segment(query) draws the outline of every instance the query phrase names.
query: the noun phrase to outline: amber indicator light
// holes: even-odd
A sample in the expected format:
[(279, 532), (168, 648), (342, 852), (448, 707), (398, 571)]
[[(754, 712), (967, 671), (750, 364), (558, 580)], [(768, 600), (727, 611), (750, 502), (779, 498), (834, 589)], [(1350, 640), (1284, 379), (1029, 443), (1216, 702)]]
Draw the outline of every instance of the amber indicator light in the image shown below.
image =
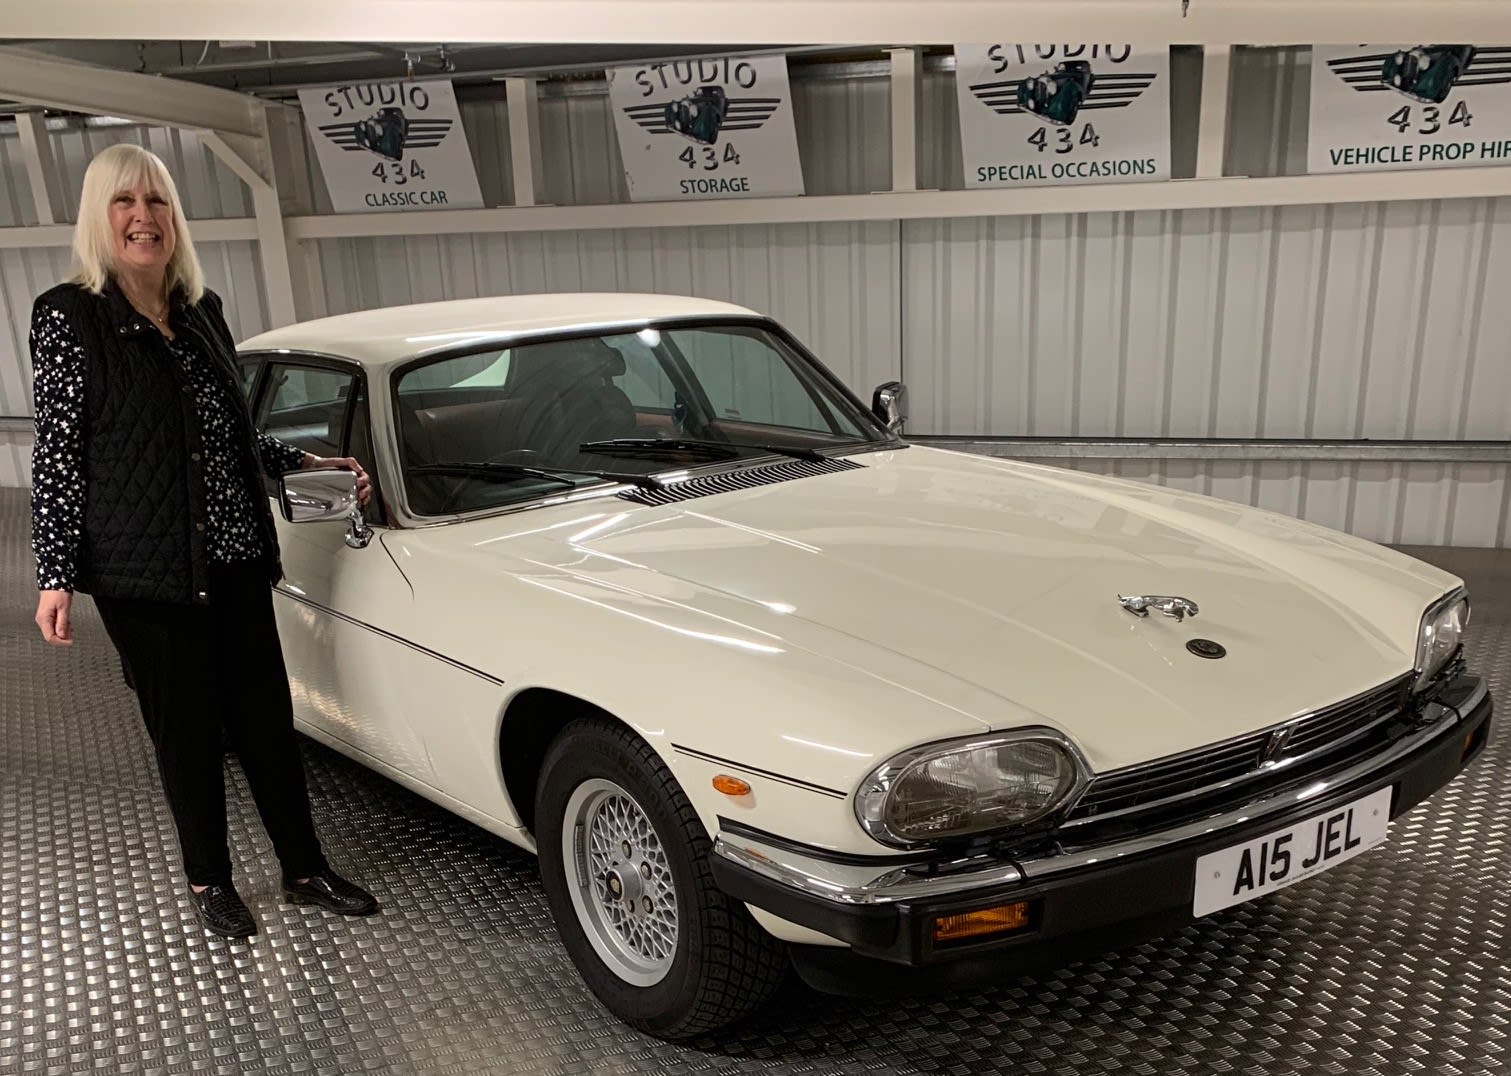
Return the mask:
[(1030, 902), (1018, 902), (955, 915), (941, 917), (935, 920), (933, 933), (935, 942), (957, 941), (1023, 929), (1030, 925)]
[(714, 777), (712, 781), (713, 788), (724, 795), (739, 797), (749, 794), (752, 788), (746, 781), (727, 775), (721, 774)]

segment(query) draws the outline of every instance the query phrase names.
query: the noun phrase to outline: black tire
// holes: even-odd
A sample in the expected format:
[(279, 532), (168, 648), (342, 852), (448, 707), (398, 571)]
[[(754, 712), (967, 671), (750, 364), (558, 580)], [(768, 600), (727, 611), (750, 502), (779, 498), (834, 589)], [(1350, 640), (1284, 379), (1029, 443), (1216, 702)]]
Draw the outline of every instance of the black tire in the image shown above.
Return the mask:
[[(586, 718), (571, 722), (552, 743), (543, 763), (536, 795), (536, 832), (541, 873), (549, 907), (568, 953), (592, 992), (618, 1019), (652, 1036), (674, 1042), (708, 1033), (739, 1020), (764, 1004), (782, 981), (788, 964), (785, 947), (757, 924), (742, 903), (730, 899), (716, 887), (707, 861), (712, 849), (702, 824), (679, 785), (651, 747), (625, 727), (605, 718)], [(575, 872), (563, 853), (564, 816), (575, 791), (594, 780), (609, 780), (629, 794), (648, 818), (664, 853), (677, 900), (677, 936), (669, 970), (655, 985), (639, 986), (625, 980), (598, 954), (572, 901)]]

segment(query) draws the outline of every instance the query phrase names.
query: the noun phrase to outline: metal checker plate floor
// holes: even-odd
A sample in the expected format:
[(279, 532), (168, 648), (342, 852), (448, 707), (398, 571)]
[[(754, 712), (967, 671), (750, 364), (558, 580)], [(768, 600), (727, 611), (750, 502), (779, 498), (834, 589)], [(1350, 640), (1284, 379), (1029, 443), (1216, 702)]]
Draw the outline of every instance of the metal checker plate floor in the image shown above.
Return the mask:
[[(239, 887), (262, 925), (252, 943), (227, 943), (199, 930), (181, 889), (176, 846), (142, 723), (89, 600), (76, 601), (77, 645), (67, 650), (45, 647), (31, 622), (34, 604), (25, 491), (0, 490), (0, 1019), (0, 1074), (19, 1073), (961, 1073), (1483, 1074), (1511, 1072), (1511, 776), (1504, 732), (1457, 782), (1394, 824), (1386, 846), (1262, 901), (1220, 913), (1156, 942), (987, 992), (891, 1003), (830, 998), (794, 984), (767, 1010), (722, 1039), (675, 1047), (633, 1032), (600, 1010), (555, 938), (532, 857), (314, 743), (305, 741), (318, 824), (333, 860), (376, 889), (386, 908), (371, 920), (348, 920), (279, 903), (276, 866), (238, 772), (231, 767), (231, 827)], [(1511, 551), (1412, 550), (1465, 576), (1475, 600), (1470, 657), (1501, 697), (1511, 684)]]

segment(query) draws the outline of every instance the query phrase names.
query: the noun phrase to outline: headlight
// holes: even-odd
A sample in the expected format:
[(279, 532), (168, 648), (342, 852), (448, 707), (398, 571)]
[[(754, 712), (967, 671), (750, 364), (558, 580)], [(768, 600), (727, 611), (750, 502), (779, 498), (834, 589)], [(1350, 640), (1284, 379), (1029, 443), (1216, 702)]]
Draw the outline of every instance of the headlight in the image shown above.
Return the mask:
[(1458, 590), (1435, 603), (1425, 613), (1420, 626), (1415, 665), (1418, 675), (1413, 689), (1419, 691), (1428, 684), (1457, 650), (1462, 640), (1464, 630), (1468, 623), (1470, 613), (1468, 597), (1463, 590)]
[(878, 841), (900, 847), (960, 837), (1031, 823), (1051, 814), (1088, 781), (1088, 768), (1067, 739), (1050, 729), (1035, 729), (926, 746), (901, 754), (874, 770), (861, 785), (854, 804), (861, 826)]

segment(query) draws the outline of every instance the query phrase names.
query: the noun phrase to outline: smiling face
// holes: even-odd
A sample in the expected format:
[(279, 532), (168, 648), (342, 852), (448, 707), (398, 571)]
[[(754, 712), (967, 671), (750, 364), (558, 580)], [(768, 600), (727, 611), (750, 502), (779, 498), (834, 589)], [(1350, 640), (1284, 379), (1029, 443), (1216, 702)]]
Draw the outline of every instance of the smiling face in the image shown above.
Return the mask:
[(139, 273), (164, 272), (175, 249), (176, 237), (171, 209), (168, 200), (143, 177), (113, 194), (110, 204), (110, 224), (118, 270)]

